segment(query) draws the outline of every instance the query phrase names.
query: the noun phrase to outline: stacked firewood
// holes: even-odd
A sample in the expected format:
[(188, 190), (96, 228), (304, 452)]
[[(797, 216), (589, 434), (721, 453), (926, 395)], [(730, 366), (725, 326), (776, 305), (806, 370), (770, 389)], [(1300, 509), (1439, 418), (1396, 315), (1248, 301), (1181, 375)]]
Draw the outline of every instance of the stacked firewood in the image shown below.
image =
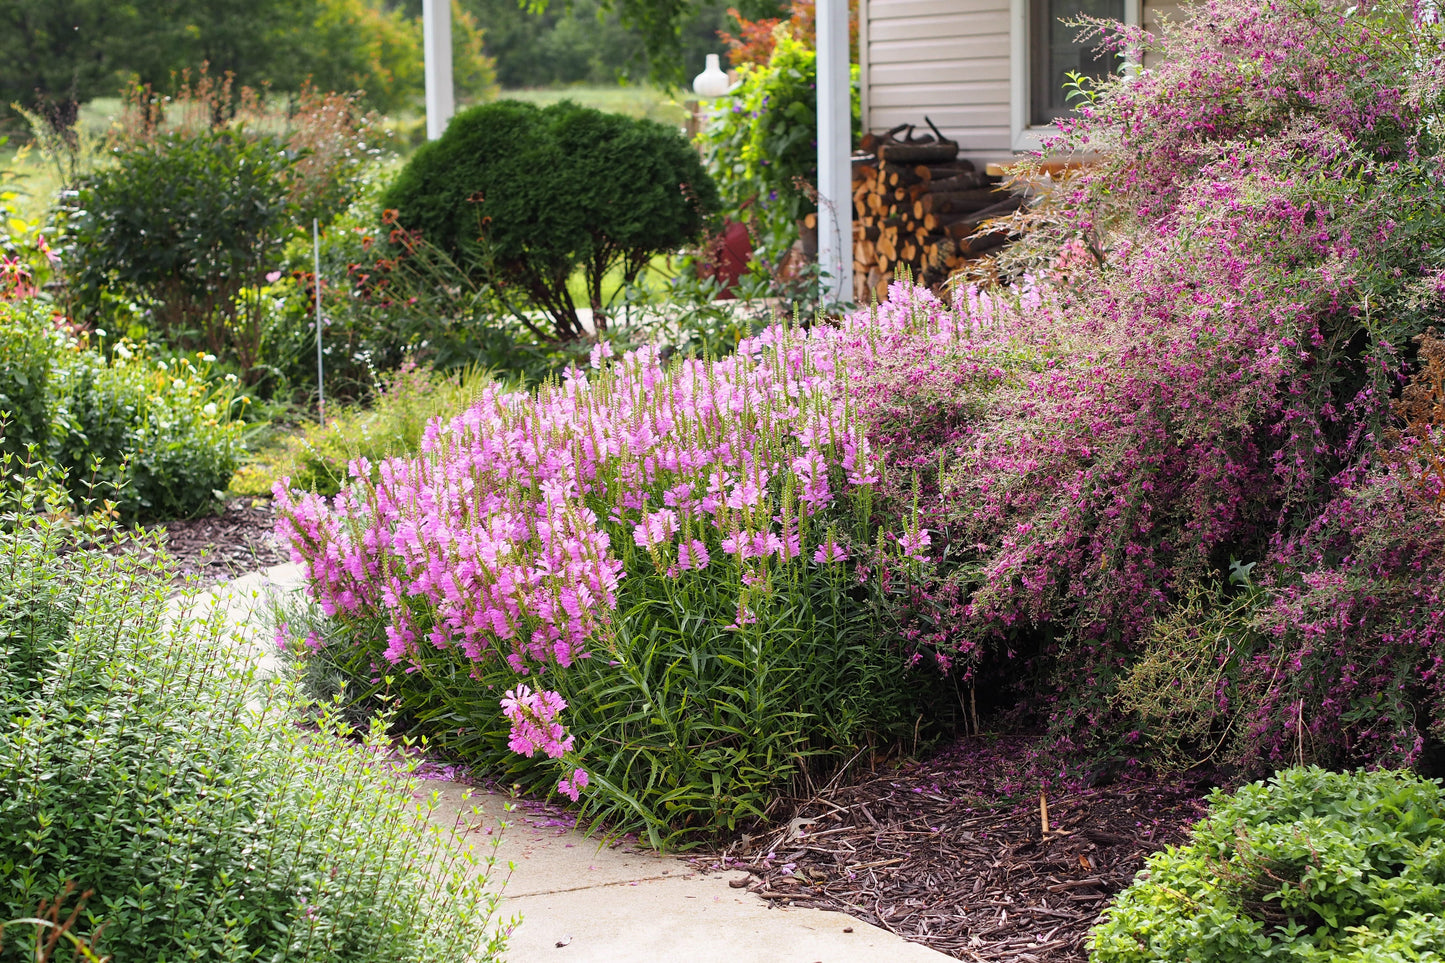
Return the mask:
[(1021, 198), (999, 191), (1000, 178), (980, 173), (971, 162), (958, 158), (958, 143), (947, 139), (929, 122), (934, 133), (915, 134), (912, 125), (903, 125), (883, 135), (864, 135), (861, 155), (855, 155), (853, 166), (853, 240), (855, 301), (885, 300), (887, 285), (901, 269), (908, 268), (915, 279), (933, 287), (969, 261), (996, 250), (1007, 241), (1007, 231), (993, 231), (975, 236), (983, 222), (1016, 211)]

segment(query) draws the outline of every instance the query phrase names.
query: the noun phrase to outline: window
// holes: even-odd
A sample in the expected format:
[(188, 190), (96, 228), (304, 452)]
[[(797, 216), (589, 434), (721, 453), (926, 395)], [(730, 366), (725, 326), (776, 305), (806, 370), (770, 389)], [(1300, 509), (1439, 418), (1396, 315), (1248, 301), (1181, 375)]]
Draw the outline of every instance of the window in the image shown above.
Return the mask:
[(1094, 50), (1095, 41), (1077, 42), (1078, 28), (1065, 23), (1080, 17), (1097, 17), (1139, 23), (1141, 0), (1012, 0), (1012, 79), (1013, 149), (1018, 150), (1037, 149), (1053, 121), (1072, 112), (1065, 88), (1070, 72), (1101, 78), (1119, 67), (1114, 54)]

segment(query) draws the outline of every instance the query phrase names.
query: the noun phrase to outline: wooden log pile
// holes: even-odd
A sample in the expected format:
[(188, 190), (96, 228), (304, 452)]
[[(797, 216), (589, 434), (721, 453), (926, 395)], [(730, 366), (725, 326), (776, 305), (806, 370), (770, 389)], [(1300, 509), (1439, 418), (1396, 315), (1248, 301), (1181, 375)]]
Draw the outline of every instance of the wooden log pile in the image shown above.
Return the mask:
[(882, 135), (864, 135), (861, 155), (855, 155), (852, 169), (854, 285), (854, 297), (860, 303), (886, 299), (886, 288), (901, 268), (908, 267), (914, 278), (929, 286), (937, 285), (969, 261), (997, 250), (1007, 242), (1007, 231), (996, 231), (973, 237), (983, 222), (1016, 211), (1021, 198), (998, 191), (1001, 178), (980, 173), (971, 162), (958, 158), (958, 143), (947, 139), (929, 122), (934, 133), (916, 135), (907, 124)]

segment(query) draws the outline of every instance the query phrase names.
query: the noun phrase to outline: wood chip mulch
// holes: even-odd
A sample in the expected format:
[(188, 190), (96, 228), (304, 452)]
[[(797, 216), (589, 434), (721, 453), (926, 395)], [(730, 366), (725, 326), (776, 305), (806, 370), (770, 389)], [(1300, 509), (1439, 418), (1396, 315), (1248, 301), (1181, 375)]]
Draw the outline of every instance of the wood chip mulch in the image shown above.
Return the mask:
[(1036, 780), (1023, 803), (1017, 800), (1025, 790), (1014, 763), (1027, 751), (1027, 739), (967, 740), (927, 761), (869, 776), (803, 803), (785, 829), (761, 840), (736, 842), (713, 866), (747, 872), (731, 882), (775, 903), (841, 911), (961, 960), (1048, 963), (1087, 960), (1085, 937), (1112, 896), (1131, 883), (1149, 853), (1182, 839), (1189, 825), (1202, 814), (1209, 781), (1116, 774), (1109, 785), (1058, 787), (1047, 793), (1048, 833), (1044, 833)]
[(164, 545), (175, 564), (173, 580), (178, 587), (194, 581), (203, 586), (234, 578), (246, 573), (290, 561), (289, 554), (273, 534), (275, 515), (271, 501), (263, 499), (235, 499), (227, 502), (221, 512), (199, 518), (155, 523), (147, 528), (164, 530)]

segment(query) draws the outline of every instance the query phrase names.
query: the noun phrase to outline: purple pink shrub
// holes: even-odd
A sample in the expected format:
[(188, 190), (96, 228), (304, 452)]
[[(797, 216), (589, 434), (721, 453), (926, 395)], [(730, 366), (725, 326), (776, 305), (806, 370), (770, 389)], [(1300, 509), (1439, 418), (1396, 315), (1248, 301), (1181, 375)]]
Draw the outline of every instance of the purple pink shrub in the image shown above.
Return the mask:
[[(1028, 241), (1016, 262), (1033, 264), (1050, 244), (1069, 269), (1038, 273), (1018, 298), (952, 308), (961, 342), (942, 353), (900, 351), (859, 365), (852, 384), (884, 460), (920, 471), (915, 488), (895, 473), (879, 492), (882, 506), (916, 511), (943, 561), (934, 573), (894, 590), (904, 635), (940, 647), (940, 663), (970, 671), (1010, 652), (1050, 652), (1063, 669), (1053, 722), (1064, 741), (1113, 733), (1126, 743), (1140, 735), (1110, 705), (1113, 682), (1190, 587), (1215, 582), (1233, 558), (1261, 560), (1271, 599), (1264, 650), (1253, 651), (1255, 626), (1239, 625), (1239, 657), (1252, 659), (1232, 697), (1256, 700), (1244, 755), (1261, 762), (1278, 759), (1303, 697), (1314, 759), (1414, 760), (1427, 727), (1420, 678), (1432, 678), (1440, 636), (1438, 519), (1399, 496), (1378, 450), (1413, 352), (1411, 341), (1442, 309), (1445, 228), (1439, 136), (1444, 72), (1440, 28), (1408, 4), (1247, 3), (1218, 0), (1164, 32), (1158, 65), (1103, 87), (1056, 139), (1056, 150), (1103, 152), (1100, 160), (1053, 190), (1048, 228)], [(980, 393), (975, 372), (955, 361), (980, 349), (979, 330), (995, 345), (1027, 345), (1032, 359)], [(1134, 52), (1151, 42), (1136, 30), (1104, 27), (1104, 41)], [(1080, 248), (1100, 253), (1092, 265), (1073, 256)]]

